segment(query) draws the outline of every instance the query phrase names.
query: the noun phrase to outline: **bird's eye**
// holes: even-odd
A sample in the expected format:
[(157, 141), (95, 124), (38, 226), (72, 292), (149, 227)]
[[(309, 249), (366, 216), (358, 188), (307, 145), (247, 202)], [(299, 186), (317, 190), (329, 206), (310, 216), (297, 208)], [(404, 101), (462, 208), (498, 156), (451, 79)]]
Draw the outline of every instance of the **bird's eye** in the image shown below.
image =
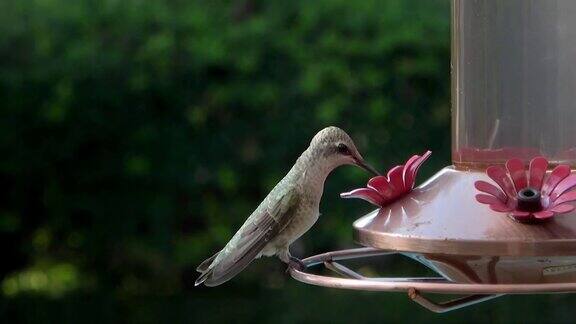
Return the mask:
[(349, 155), (351, 154), (349, 149), (345, 144), (341, 143), (340, 142), (337, 146), (337, 149), (340, 154)]

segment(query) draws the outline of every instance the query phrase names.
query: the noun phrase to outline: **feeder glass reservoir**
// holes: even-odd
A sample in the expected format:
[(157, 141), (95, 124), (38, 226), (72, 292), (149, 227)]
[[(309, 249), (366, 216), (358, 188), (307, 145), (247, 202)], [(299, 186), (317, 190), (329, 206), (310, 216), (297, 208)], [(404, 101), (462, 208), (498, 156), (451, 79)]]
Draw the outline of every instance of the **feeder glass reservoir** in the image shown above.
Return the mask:
[(521, 158), (526, 162), (538, 155), (546, 157), (552, 165), (560, 163), (576, 166), (576, 21), (576, 0), (454, 0), (452, 11), (452, 47), (453, 163), (459, 168), (482, 168), (487, 165), (501, 163), (513, 157)]

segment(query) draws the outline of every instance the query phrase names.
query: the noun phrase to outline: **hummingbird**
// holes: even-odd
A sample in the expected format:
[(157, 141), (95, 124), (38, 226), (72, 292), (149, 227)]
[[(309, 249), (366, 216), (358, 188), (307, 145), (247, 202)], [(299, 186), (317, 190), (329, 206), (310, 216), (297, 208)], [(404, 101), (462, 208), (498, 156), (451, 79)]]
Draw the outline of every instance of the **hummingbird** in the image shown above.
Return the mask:
[(378, 176), (379, 174), (375, 169), (366, 163), (349, 135), (338, 127), (331, 126), (321, 130), (313, 137), (308, 148), (302, 153), (288, 173), (270, 192), (248, 218), (223, 249), (201, 263), (196, 269), (201, 274), (195, 282), (195, 286), (202, 284), (210, 287), (219, 285), (231, 279), (244, 269), (254, 260), (263, 256), (276, 256), (283, 262), (291, 266), (301, 269), (305, 268), (304, 263), (290, 254), (289, 246), (311, 228), (320, 216), (319, 208), (326, 178), (335, 168), (344, 165), (356, 165)]

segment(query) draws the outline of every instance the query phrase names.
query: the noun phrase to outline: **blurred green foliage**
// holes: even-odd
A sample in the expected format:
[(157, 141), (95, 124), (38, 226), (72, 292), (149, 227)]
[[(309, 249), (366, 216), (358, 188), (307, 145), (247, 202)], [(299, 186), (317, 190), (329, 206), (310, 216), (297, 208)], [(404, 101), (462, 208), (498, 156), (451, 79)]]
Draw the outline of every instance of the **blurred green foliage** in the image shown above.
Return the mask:
[[(192, 288), (197, 264), (221, 247), (296, 159), (318, 129), (335, 124), (349, 131), (366, 158), (382, 171), (428, 148), (436, 153), (422, 170), (422, 180), (449, 162), (449, 1), (407, 0), (317, 1), (125, 0), (20, 0), (0, 2), (0, 183), (4, 189), (0, 199), (0, 235), (5, 254), (0, 270), (3, 299), (0, 312), (34, 322), (51, 316), (76, 323), (103, 308), (94, 321), (153, 321), (167, 314), (174, 320), (274, 321), (254, 309), (258, 306), (272, 313), (282, 304), (295, 306), (280, 318), (281, 322), (320, 320), (303, 301), (293, 300), (300, 291), (328, 304), (341, 303), (367, 311), (367, 318), (399, 320), (415, 307), (397, 297), (326, 291), (292, 282), (276, 260), (260, 260), (229, 284), (213, 290)], [(350, 222), (371, 208), (362, 202), (338, 200), (338, 193), (362, 184), (369, 176), (354, 168), (341, 168), (328, 180), (319, 223), (294, 246), (294, 254), (302, 256), (353, 245)], [(374, 313), (380, 308), (377, 301), (399, 304), (393, 317)], [(419, 320), (432, 316), (422, 311)]]

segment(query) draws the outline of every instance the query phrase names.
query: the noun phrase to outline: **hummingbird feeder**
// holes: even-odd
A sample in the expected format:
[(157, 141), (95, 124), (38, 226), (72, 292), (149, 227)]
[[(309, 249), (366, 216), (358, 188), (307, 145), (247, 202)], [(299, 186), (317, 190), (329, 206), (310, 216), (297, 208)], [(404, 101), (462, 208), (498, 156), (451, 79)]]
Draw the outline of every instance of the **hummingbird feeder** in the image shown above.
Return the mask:
[[(372, 178), (366, 187), (343, 194), (346, 198), (361, 198), (380, 207), (353, 223), (355, 241), (364, 247), (355, 249), (330, 252), (305, 259), (306, 269), (290, 268), (292, 278), (312, 285), (357, 290), (407, 292), (412, 300), (435, 312), (445, 312), (508, 294), (576, 293), (576, 214), (573, 203), (576, 195), (576, 131), (576, 1), (564, 0), (531, 1), (519, 0), (452, 0), (452, 165), (446, 167), (421, 185), (413, 188), (418, 167), (428, 158), (429, 153), (409, 159), (405, 165), (394, 168), (386, 176)], [(438, 277), (410, 278), (375, 278), (365, 276), (342, 264), (341, 260), (381, 256), (400, 253), (437, 272)], [(426, 294), (456, 294), (464, 297), (441, 303), (430, 300)], [(317, 275), (312, 269), (321, 265), (334, 272), (335, 276)]]

